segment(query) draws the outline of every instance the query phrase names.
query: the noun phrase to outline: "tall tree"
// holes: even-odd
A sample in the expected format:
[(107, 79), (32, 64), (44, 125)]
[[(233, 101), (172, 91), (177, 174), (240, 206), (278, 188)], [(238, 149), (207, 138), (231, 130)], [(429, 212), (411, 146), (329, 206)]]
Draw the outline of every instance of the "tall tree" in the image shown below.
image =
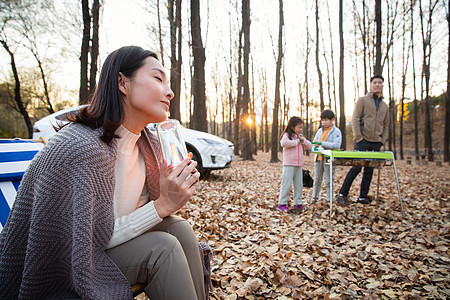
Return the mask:
[(234, 130), (235, 144), (234, 153), (238, 156), (241, 150), (242, 138), (241, 130), (240, 129), (242, 121), (242, 115), (243, 111), (242, 104), (243, 93), (242, 78), (242, 50), (243, 46), (242, 43), (243, 36), (243, 32), (242, 27), (239, 32), (238, 45), (238, 64), (237, 69), (238, 67), (237, 74), (237, 96), (235, 110)]
[(381, 49), (382, 51), (382, 42), (381, 44), (382, 36), (382, 16), (381, 11), (382, 1), (380, 0), (375, 0), (375, 11), (376, 33), (376, 54), (374, 70), (374, 74), (377, 75), (381, 75), (383, 70), (382, 69), (381, 60), (382, 54)]
[(263, 80), (262, 78), (263, 86), (263, 91), (261, 99), (262, 99), (262, 124), (264, 124), (263, 129), (264, 127), (264, 152), (269, 152), (269, 147), (270, 149), (269, 142), (269, 135), (268, 114), (268, 102), (267, 81), (267, 77), (265, 71), (261, 71), (263, 72)]
[(228, 69), (229, 85), (229, 90), (228, 94), (229, 104), (228, 102), (229, 108), (228, 123), (227, 134), (227, 138), (230, 140), (234, 140), (233, 133), (233, 79), (233, 74), (236, 72), (233, 72), (233, 60), (231, 59), (233, 56), (233, 46), (231, 24), (231, 12), (229, 12), (229, 19), (230, 23), (229, 30), (229, 34), (230, 42), (229, 40), (230, 50), (230, 57)]
[(343, 27), (343, 0), (339, 0), (339, 33), (340, 47), (339, 70), (339, 98), (340, 108), (339, 125), (342, 135), (342, 148), (346, 150), (346, 128), (345, 111), (344, 88), (344, 50)]
[[(330, 43), (330, 51), (331, 59), (331, 69), (332, 77), (331, 81), (333, 84), (333, 93), (334, 109), (336, 116), (336, 122), (338, 122), (337, 111), (337, 105), (336, 88), (335, 69), (334, 54), (333, 39), (331, 21), (331, 16), (329, 8), (329, 2), (327, 1), (328, 23), (329, 23)], [(330, 104), (330, 109), (332, 109), (331, 105)]]
[(200, 13), (200, 5), (199, 0), (191, 0), (191, 28), (192, 40), (193, 62), (194, 73), (192, 80), (192, 86), (194, 102), (194, 107), (191, 122), (191, 127), (197, 130), (207, 132), (207, 115), (206, 104), (205, 81), (205, 50), (203, 46), (201, 34)]
[(449, 41), (448, 50), (448, 56), (447, 79), (447, 86), (445, 106), (445, 124), (444, 145), (444, 161), (448, 162), (449, 160), (450, 162), (450, 151), (449, 147), (450, 141), (450, 13), (449, 8), (447, 2), (446, 11), (446, 17), (448, 25), (448, 43)]
[(407, 10), (407, 5), (405, 1), (403, 4), (403, 22), (402, 45), (402, 81), (401, 85), (402, 89), (401, 102), (401, 106), (400, 129), (400, 157), (403, 161), (404, 158), (403, 139), (404, 103), (405, 98), (406, 80), (406, 76), (409, 63), (410, 44), (406, 50), (406, 36), (407, 32), (406, 29), (407, 15), (408, 11)]
[(181, 16), (181, 6), (182, 0), (169, 0), (168, 7), (168, 13), (170, 25), (171, 56), (171, 62), (170, 79), (172, 91), (174, 92), (174, 96), (171, 101), (170, 110), (170, 117), (177, 120), (181, 121), (181, 111), (180, 107), (181, 91), (181, 78), (182, 56), (181, 54), (182, 50), (182, 39)]
[(12, 71), (15, 84), (14, 87), (14, 107), (22, 116), (25, 122), (27, 128), (28, 138), (32, 138), (33, 130), (32, 123), (22, 97), (21, 90), (21, 83), (17, 67), (15, 53), (11, 48), (7, 38), (7, 33), (6, 33), (8, 26), (16, 20), (20, 18), (20, 12), (27, 8), (29, 8), (30, 4), (19, 1), (8, 1), (4, 3), (2, 1), (0, 8), (1, 8), (0, 13), (1, 20), (0, 29), (0, 43), (9, 56), (11, 69)]
[(33, 133), (33, 129), (30, 118), (25, 106), (22, 101), (21, 95), (20, 80), (19, 78), (15, 60), (15, 56), (13, 52), (12, 52), (3, 36), (0, 37), (0, 42), (10, 57), (10, 61), (13, 74), (15, 82), (14, 95), (15, 104), (18, 111), (20, 112), (24, 119), (27, 127), (28, 133), (28, 138), (32, 138)]
[(283, 54), (283, 41), (282, 41), (284, 21), (283, 4), (283, 0), (279, 0), (279, 17), (278, 52), (278, 56), (276, 65), (275, 82), (275, 92), (273, 112), (273, 117), (271, 139), (271, 157), (270, 162), (278, 162), (278, 146), (279, 142), (278, 135), (278, 118), (280, 102), (280, 77)]
[(87, 103), (89, 93), (88, 80), (88, 70), (89, 48), (90, 38), (91, 24), (91, 20), (89, 10), (89, 0), (81, 0), (82, 7), (83, 23), (83, 32), (81, 48), (80, 59), (81, 66), (80, 69), (80, 79), (79, 102), (81, 104)]
[(363, 0), (362, 4), (363, 8), (362, 28), (361, 32), (363, 40), (363, 55), (364, 59), (363, 63), (364, 73), (364, 94), (368, 94), (368, 90), (367, 81), (368, 83), (367, 76), (367, 49), (368, 35), (368, 31), (366, 25), (366, 5), (365, 0)]
[[(430, 98), (430, 72), (431, 50), (431, 36), (433, 27), (432, 26), (432, 16), (435, 8), (438, 2), (437, 0), (433, 4), (433, 0), (429, 0), (428, 13), (427, 19), (425, 20), (426, 16), (424, 14), (421, 0), (419, 0), (420, 17), (422, 38), (423, 56), (423, 64), (422, 62), (425, 85), (425, 149), (427, 150), (428, 160), (433, 162), (432, 135), (431, 125)], [(424, 20), (426, 23), (424, 27)]]
[(243, 127), (241, 131), (242, 135), (242, 142), (243, 147), (242, 150), (242, 158), (245, 160), (253, 160), (252, 151), (252, 140), (250, 134), (250, 124), (247, 123), (247, 121), (250, 117), (249, 108), (250, 99), (249, 80), (249, 65), (250, 43), (250, 0), (242, 0), (242, 30), (244, 43), (243, 48), (243, 66), (242, 83), (243, 87), (242, 108), (243, 112), (242, 117), (243, 122), (242, 123)]
[[(28, 7), (23, 9), (18, 13), (17, 20), (19, 24), (19, 31), (24, 39), (23, 43), (24, 47), (28, 49), (32, 54), (36, 61), (39, 70), (40, 78), (42, 82), (43, 91), (43, 95), (36, 95), (40, 99), (45, 108), (50, 114), (54, 113), (53, 105), (50, 96), (50, 91), (47, 73), (44, 66), (45, 59), (40, 53), (40, 48), (38, 45), (38, 41), (40, 40), (39, 31), (36, 27), (34, 23), (38, 24), (43, 23), (41, 20), (30, 19), (29, 16), (34, 9), (34, 7)], [(42, 24), (42, 26), (45, 26), (47, 32), (51, 32), (50, 24)]]
[(414, 109), (414, 140), (415, 152), (416, 160), (419, 160), (418, 133), (418, 104), (416, 86), (416, 80), (415, 63), (414, 40), (414, 6), (416, 2), (416, 0), (411, 0), (410, 4), (411, 24), (411, 42), (412, 64), (413, 87)]
[(94, 0), (92, 7), (92, 33), (91, 42), (90, 57), (91, 59), (90, 64), (89, 95), (93, 94), (96, 88), (96, 82), (98, 67), (99, 45), (99, 27), (100, 9), (101, 5), (99, 0)]
[(305, 126), (304, 130), (306, 138), (309, 140), (309, 131), (310, 133), (309, 126), (309, 83), (308, 70), (310, 49), (309, 44), (310, 40), (309, 31), (309, 17), (307, 14), (306, 21), (306, 48), (305, 69), (305, 93), (306, 91), (305, 100)]
[(101, 4), (99, 0), (93, 0), (92, 9), (89, 8), (89, 0), (81, 0), (83, 20), (83, 31), (80, 58), (80, 81), (79, 100), (79, 104), (84, 104), (88, 102), (90, 94), (95, 90), (96, 83), (98, 52), (99, 54), (99, 17)]
[(323, 90), (322, 73), (320, 68), (319, 59), (319, 7), (318, 0), (316, 0), (315, 3), (315, 14), (316, 34), (316, 49), (315, 53), (316, 63), (316, 67), (318, 75), (319, 90), (320, 100), (320, 110), (323, 111), (324, 109), (324, 101)]
[[(161, 15), (160, 6), (160, 0), (157, 0), (156, 7), (157, 16), (158, 28), (158, 32), (160, 51), (160, 57), (162, 65), (165, 65), (164, 60), (164, 47), (162, 29)], [(171, 16), (173, 20), (173, 6), (169, 0), (168, 10), (169, 8), (169, 21), (171, 20)], [(171, 28), (171, 43), (172, 41), (172, 27)], [(172, 26), (172, 22), (171, 25)]]
[(395, 66), (394, 61), (394, 50), (392, 47), (394, 40), (394, 36), (396, 25), (396, 20), (398, 7), (398, 3), (394, 3), (394, 7), (387, 1), (387, 18), (386, 27), (387, 39), (386, 54), (383, 59), (382, 68), (383, 68), (385, 60), (388, 65), (387, 77), (385, 81), (386, 81), (388, 85), (389, 113), (390, 122), (389, 123), (388, 142), (389, 146), (389, 150), (393, 151), (395, 157), (396, 155), (396, 140), (397, 108), (394, 97), (395, 94), (394, 91), (395, 84), (394, 83)]

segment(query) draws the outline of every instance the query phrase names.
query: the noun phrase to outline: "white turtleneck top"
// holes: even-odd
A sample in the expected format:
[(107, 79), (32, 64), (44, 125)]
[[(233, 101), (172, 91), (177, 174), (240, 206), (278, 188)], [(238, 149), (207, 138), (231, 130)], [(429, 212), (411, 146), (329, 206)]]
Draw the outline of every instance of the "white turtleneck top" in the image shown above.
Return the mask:
[(149, 202), (149, 195), (147, 189), (145, 167), (144, 160), (138, 148), (137, 143), (140, 136), (131, 132), (122, 125), (117, 129), (116, 134), (121, 137), (118, 140), (118, 148), (115, 175), (116, 182), (114, 192), (114, 214), (115, 220), (114, 231), (110, 240), (106, 247), (108, 249), (116, 246), (134, 238), (140, 235), (162, 221), (155, 208), (152, 201)]

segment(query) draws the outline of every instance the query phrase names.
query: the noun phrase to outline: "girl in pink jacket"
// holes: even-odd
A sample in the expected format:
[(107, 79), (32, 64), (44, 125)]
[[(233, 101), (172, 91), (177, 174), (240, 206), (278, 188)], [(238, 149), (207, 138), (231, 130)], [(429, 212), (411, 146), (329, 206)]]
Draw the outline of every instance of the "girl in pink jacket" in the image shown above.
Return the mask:
[(294, 205), (293, 209), (300, 212), (303, 210), (302, 199), (303, 177), (302, 171), (303, 159), (303, 148), (311, 150), (312, 146), (311, 142), (304, 138), (302, 134), (303, 122), (300, 118), (295, 116), (291, 117), (286, 128), (281, 136), (281, 145), (283, 149), (283, 167), (282, 178), (279, 196), (278, 207), (279, 210), (285, 212), (289, 212), (287, 205), (292, 183), (294, 186)]

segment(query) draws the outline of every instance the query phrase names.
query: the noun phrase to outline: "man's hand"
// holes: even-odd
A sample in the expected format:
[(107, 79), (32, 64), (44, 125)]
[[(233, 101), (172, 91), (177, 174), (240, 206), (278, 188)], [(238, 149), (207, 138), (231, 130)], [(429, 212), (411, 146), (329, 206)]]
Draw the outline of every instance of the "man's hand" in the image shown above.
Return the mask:
[(361, 142), (363, 139), (364, 138), (361, 138), (355, 141), (358, 143)]
[(167, 166), (167, 162), (165, 160), (161, 166), (160, 177), (160, 197), (154, 201), (154, 205), (160, 217), (163, 218), (169, 215), (183, 207), (193, 194), (199, 185), (199, 181), (200, 173), (195, 169), (197, 162), (193, 161), (189, 158), (185, 158), (177, 167), (173, 168), (171, 166)]

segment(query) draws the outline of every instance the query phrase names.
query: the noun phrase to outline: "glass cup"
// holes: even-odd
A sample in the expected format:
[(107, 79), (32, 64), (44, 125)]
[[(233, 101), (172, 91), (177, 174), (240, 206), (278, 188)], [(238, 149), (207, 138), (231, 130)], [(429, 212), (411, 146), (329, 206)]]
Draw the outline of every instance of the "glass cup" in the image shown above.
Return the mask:
[(163, 156), (169, 166), (172, 165), (174, 168), (188, 155), (186, 145), (183, 136), (181, 132), (181, 127), (179, 121), (175, 119), (169, 119), (157, 124), (156, 129), (158, 137), (160, 143)]

